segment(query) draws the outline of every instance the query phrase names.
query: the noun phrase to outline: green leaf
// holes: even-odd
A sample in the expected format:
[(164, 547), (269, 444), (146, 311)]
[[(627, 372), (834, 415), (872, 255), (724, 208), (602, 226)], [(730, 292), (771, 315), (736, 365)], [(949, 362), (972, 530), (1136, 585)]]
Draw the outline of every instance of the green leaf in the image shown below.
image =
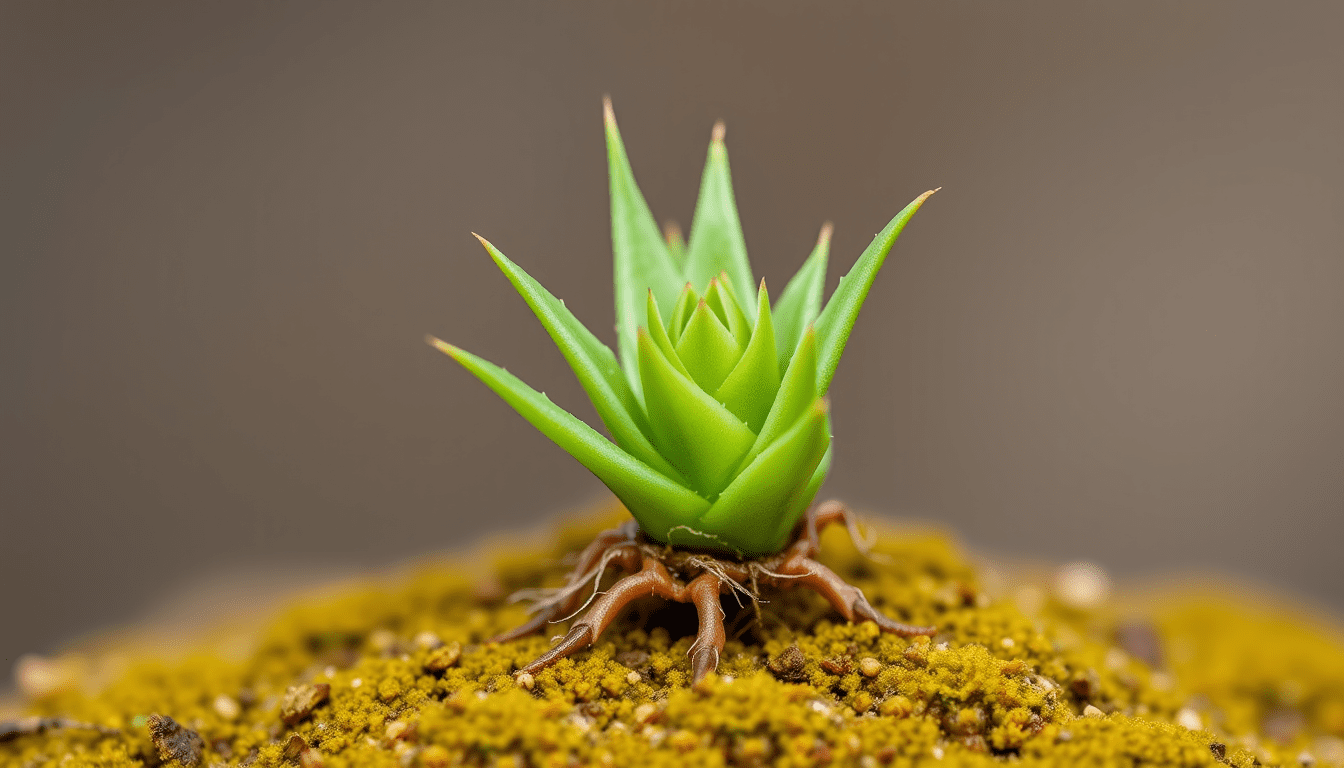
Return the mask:
[(756, 437), (749, 428), (692, 381), (675, 370), (658, 349), (647, 331), (641, 328), (638, 337), (640, 366), (654, 442), (664, 457), (686, 477), (693, 488), (706, 497), (712, 497), (726, 486), (741, 458), (751, 446)]
[[(827, 476), (832, 461), (833, 451), (833, 444), (829, 444), (806, 487), (792, 498), (789, 505), (781, 515), (774, 534), (780, 540), (786, 541), (816, 496)], [(826, 430), (828, 435), (832, 433), (831, 419), (828, 413), (826, 421)]]
[(682, 364), (698, 386), (708, 392), (714, 392), (733, 369), (741, 356), (742, 347), (709, 307), (705, 300), (701, 298), (675, 347)]
[(684, 329), (700, 300), (699, 296), (690, 283), (686, 283), (678, 298), (669, 318), (667, 331), (670, 339), (674, 345), (678, 342)]
[(632, 389), (638, 397), (641, 392), (637, 360), (636, 328), (644, 315), (645, 292), (652, 289), (663, 306), (671, 307), (682, 282), (678, 266), (673, 262), (653, 216), (636, 183), (614, 116), (610, 99), (603, 101), (609, 166), (615, 284), (615, 298), (619, 356)]
[(802, 340), (784, 376), (755, 442), (744, 458), (741, 467), (743, 467), (793, 426), (806, 410), (819, 396), (816, 386), (816, 337), (810, 327), (805, 332)]
[(678, 473), (657, 452), (649, 440), (649, 425), (641, 407), (623, 375), (612, 351), (575, 318), (565, 305), (485, 239), (477, 236), (497, 265), (534, 312), (566, 359), (616, 443), (640, 460), (670, 477), (677, 477)]
[(493, 390), (531, 424), (579, 461), (611, 489), (643, 526), (656, 530), (664, 530), (694, 522), (709, 507), (709, 503), (693, 491), (662, 475), (609, 441), (581, 420), (564, 410), (505, 370), (461, 349), (431, 337), (428, 342), (454, 359)]
[(776, 397), (780, 381), (780, 369), (778, 363), (769, 299), (764, 279), (758, 289), (758, 309), (754, 332), (738, 363), (716, 392), (715, 397), (755, 432), (759, 432)]
[(674, 222), (670, 221), (664, 224), (664, 237), (670, 257), (675, 265), (679, 268), (683, 268), (686, 260), (686, 247), (680, 227)]
[(773, 315), (781, 372), (785, 369), (802, 337), (804, 329), (815, 322), (821, 310), (832, 226), (828, 221), (822, 228), (814, 249), (785, 288), (774, 308)]
[(690, 374), (685, 368), (675, 350), (671, 341), (661, 323), (661, 318), (656, 299), (652, 291), (648, 291), (647, 328), (653, 340), (670, 364), (680, 373), (689, 378)]
[(828, 407), (825, 399), (818, 399), (792, 427), (763, 451), (736, 477), (694, 527), (714, 533), (733, 542), (747, 555), (764, 555), (781, 551), (788, 535), (778, 535), (779, 516), (808, 485), (830, 442), (827, 420)]
[(824, 395), (827, 391), (857, 316), (878, 271), (905, 225), (926, 199), (937, 190), (930, 190), (919, 196), (894, 217), (869, 245), (849, 273), (843, 277), (815, 324), (818, 340), (818, 392)]
[(722, 122), (715, 125), (692, 223), (684, 277), (699, 290), (721, 272), (727, 272), (741, 306), (750, 306), (752, 298), (749, 292), (755, 281), (748, 261), (746, 248), (733, 193), (726, 149), (723, 139), (724, 128)]
[(736, 300), (726, 273), (723, 273), (711, 280), (704, 295), (704, 300), (728, 329), (740, 346), (745, 347), (751, 338), (752, 324)]

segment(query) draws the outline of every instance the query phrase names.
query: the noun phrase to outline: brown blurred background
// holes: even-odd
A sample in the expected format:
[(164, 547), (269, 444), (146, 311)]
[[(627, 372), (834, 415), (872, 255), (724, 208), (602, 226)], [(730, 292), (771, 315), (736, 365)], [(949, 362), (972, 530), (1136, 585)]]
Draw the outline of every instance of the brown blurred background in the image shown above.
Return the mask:
[(549, 339), (468, 233), (483, 233), (611, 340), (610, 248), (600, 96), (611, 93), (642, 189), (658, 216), (688, 224), (712, 122), (723, 117), (753, 267), (779, 290), (828, 218), (836, 223), (830, 286), (898, 208), (924, 189), (943, 186), (905, 232), (865, 307), (834, 385), (836, 463), (825, 493), (871, 511), (937, 521), (987, 551), (1055, 560), (1091, 558), (1124, 577), (1213, 569), (1344, 609), (1344, 230), (1344, 59), (1338, 3), (1244, 4), (1207, 0), (1187, 3), (917, 3), (250, 4), (4, 3), (0, 10), (0, 500), (1, 662), (137, 616), (191, 583), (283, 568), (373, 567), (538, 522), (602, 495), (599, 483), (422, 338), (429, 331), (501, 363), (589, 420), (594, 415)]

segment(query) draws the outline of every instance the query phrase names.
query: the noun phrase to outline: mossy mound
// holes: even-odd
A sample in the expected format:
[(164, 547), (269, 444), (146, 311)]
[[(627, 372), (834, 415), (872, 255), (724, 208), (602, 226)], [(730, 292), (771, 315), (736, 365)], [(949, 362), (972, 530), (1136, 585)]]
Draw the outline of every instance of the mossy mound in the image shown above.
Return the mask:
[(526, 680), (512, 674), (548, 647), (546, 636), (497, 645), (483, 639), (525, 620), (525, 608), (502, 599), (514, 589), (562, 583), (564, 554), (579, 549), (610, 517), (563, 529), (550, 547), (510, 551), (479, 572), (448, 564), (297, 605), (275, 618), (243, 654), (211, 648), (171, 662), (137, 659), (98, 691), (54, 690), (29, 704), (36, 719), (10, 729), (0, 742), (0, 762), (7, 766), (279, 765), (335, 766), (914, 765), (1126, 766), (1320, 765), (1344, 762), (1344, 641), (1334, 628), (1291, 611), (1206, 595), (1165, 601), (1137, 619), (1108, 602), (1073, 603), (1030, 585), (1011, 591), (975, 568), (947, 538), (933, 533), (886, 532), (869, 558), (859, 554), (840, 530), (826, 532), (820, 559), (866, 592), (874, 606), (899, 620), (942, 627), (938, 637), (907, 639), (878, 633), (874, 624), (846, 625), (818, 595), (799, 590), (771, 594), (760, 615), (724, 596), (731, 633), (717, 675), (688, 687), (694, 610), (655, 601), (638, 605), (590, 649)]

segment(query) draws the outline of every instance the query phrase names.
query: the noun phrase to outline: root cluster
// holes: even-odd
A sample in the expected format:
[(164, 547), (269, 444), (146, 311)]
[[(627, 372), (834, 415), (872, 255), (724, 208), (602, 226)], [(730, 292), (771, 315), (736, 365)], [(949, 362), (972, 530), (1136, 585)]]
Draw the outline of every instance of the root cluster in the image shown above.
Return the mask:
[[(697, 681), (716, 669), (726, 638), (720, 595), (728, 594), (758, 602), (762, 588), (807, 588), (822, 594), (848, 622), (873, 621), (884, 631), (906, 636), (935, 634), (937, 628), (906, 625), (875, 611), (859, 589), (816, 560), (819, 531), (831, 524), (844, 523), (857, 543), (863, 544), (849, 511), (839, 502), (830, 501), (813, 508), (799, 525), (789, 546), (778, 554), (761, 558), (734, 560), (653, 543), (642, 535), (634, 520), (601, 533), (582, 552), (564, 587), (552, 590), (525, 590), (514, 597), (535, 600), (531, 620), (492, 639), (498, 643), (518, 638), (585, 612), (562, 639), (520, 671), (533, 674), (593, 643), (628, 604), (649, 594), (696, 606), (699, 621), (698, 635), (690, 650), (693, 678)], [(598, 592), (603, 573), (613, 567), (626, 574), (604, 592)]]

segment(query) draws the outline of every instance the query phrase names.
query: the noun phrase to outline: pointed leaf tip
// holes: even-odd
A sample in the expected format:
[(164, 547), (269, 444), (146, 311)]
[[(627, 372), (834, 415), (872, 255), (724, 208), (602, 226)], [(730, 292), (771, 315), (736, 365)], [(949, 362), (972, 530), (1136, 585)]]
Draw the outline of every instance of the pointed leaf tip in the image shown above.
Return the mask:
[(613, 124), (615, 123), (614, 111), (610, 95), (603, 95), (603, 106), (604, 120), (606, 123)]
[(460, 351), (457, 347), (442, 340), (430, 334), (426, 334), (425, 339), (427, 344), (451, 356)]
[(714, 125), (712, 129), (711, 138), (712, 142), (721, 143), (724, 141), (726, 133), (726, 126), (723, 120), (719, 119)]
[(829, 244), (832, 237), (834, 227), (832, 221), (825, 221), (822, 226), (817, 241), (818, 245), (825, 244)]
[(938, 190), (929, 190), (917, 197), (896, 214), (876, 236), (846, 275), (842, 277), (835, 291), (816, 319), (816, 329), (818, 345), (818, 391), (823, 394), (827, 391), (856, 319), (878, 272), (905, 226), (926, 199)]

